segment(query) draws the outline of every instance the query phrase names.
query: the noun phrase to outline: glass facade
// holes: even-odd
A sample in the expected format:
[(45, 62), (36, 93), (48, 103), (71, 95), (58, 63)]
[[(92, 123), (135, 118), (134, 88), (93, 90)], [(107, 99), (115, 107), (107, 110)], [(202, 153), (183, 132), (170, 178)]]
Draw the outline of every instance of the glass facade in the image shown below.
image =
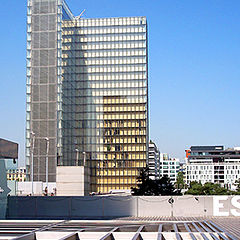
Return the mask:
[(106, 192), (112, 189), (128, 189), (135, 186), (139, 168), (144, 167), (146, 163), (147, 145), (147, 112), (147, 29), (145, 16), (124, 18), (82, 19), (63, 22), (62, 52), (63, 56), (63, 80), (64, 84), (63, 91), (67, 100), (63, 99), (64, 105), (64, 115), (66, 130), (66, 134), (63, 134), (63, 157), (60, 165), (75, 165), (76, 153), (74, 158), (74, 148), (79, 150), (82, 161), (84, 151), (86, 155), (86, 161), (92, 172), (92, 190)]
[[(136, 179), (140, 169), (146, 165), (148, 142), (148, 87), (147, 64), (147, 26), (145, 17), (106, 18), (94, 19), (73, 18), (64, 1), (50, 0), (41, 0), (41, 5), (44, 1), (50, 4), (55, 1), (55, 13), (46, 13), (54, 16), (55, 26), (54, 30), (46, 29), (44, 40), (48, 39), (48, 45), (47, 49), (40, 48), (36, 49), (32, 46), (35, 41), (31, 38), (36, 34), (31, 28), (33, 24), (30, 24), (31, 36), (30, 47), (31, 51), (28, 60), (32, 65), (35, 61), (35, 51), (39, 51), (40, 62), (36, 65), (30, 67), (29, 89), (27, 107), (27, 146), (27, 162), (30, 166), (32, 143), (31, 132), (35, 133), (34, 154), (34, 168), (37, 173), (37, 180), (45, 180), (45, 167), (46, 145), (45, 136), (50, 139), (49, 161), (53, 182), (56, 164), (63, 166), (83, 165), (85, 158), (86, 164), (91, 170), (91, 191), (107, 192), (113, 189), (129, 189), (136, 186)], [(54, 50), (49, 47), (52, 31), (55, 35), (53, 46)], [(41, 59), (41, 53), (52, 50), (52, 52), (47, 52), (48, 60)], [(38, 70), (39, 79), (32, 82), (33, 77)], [(41, 78), (40, 71), (45, 69), (46, 74)], [(39, 99), (33, 99), (37, 90)], [(28, 1), (35, 5), (39, 0)], [(33, 20), (34, 14), (30, 12), (31, 17)], [(53, 62), (48, 62), (50, 57)], [(35, 112), (39, 114), (35, 118)], [(51, 69), (52, 65), (55, 70)]]
[(61, 143), (58, 142), (61, 131), (60, 121), (61, 117), (61, 89), (62, 79), (61, 64), (62, 52), (61, 45), (62, 33), (61, 25), (63, 17), (63, 10), (65, 5), (63, 0), (28, 0), (27, 7), (27, 63), (26, 116), (26, 165), (29, 180), (30, 167), (33, 153), (33, 173), (34, 181), (46, 181), (46, 164), (47, 144), (46, 139), (49, 139), (48, 164), (48, 181), (56, 181), (56, 167), (57, 163), (58, 149)]

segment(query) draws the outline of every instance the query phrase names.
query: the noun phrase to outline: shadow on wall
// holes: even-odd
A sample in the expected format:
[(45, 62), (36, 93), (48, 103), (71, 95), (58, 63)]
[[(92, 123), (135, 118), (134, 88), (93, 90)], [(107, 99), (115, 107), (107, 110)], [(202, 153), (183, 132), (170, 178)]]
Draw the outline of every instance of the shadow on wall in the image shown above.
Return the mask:
[(88, 219), (102, 219), (106, 218), (110, 219), (114, 218), (132, 216), (136, 216), (137, 208), (136, 198), (131, 196), (98, 196), (76, 197), (71, 197), (49, 196), (48, 197), (36, 196), (37, 197), (31, 196), (32, 197), (26, 196), (22, 197), (16, 196), (12, 196), (8, 198), (8, 206), (7, 219), (77, 219), (81, 218)]

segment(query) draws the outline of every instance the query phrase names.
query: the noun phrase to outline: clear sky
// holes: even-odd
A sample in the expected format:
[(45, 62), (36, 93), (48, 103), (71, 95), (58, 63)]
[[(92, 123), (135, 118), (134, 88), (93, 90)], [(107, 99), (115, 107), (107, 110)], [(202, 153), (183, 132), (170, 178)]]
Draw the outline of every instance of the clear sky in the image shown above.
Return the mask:
[[(227, 147), (240, 146), (240, 113), (239, 109), (240, 101), (240, 1), (236, 0), (227, 1), (221, 0), (125, 0), (66, 0), (74, 15), (79, 15), (83, 9), (87, 9), (83, 16), (88, 18), (103, 17), (136, 16), (146, 16), (148, 21), (149, 51), (150, 138), (156, 142), (161, 152), (168, 152), (173, 157), (184, 158), (184, 150), (192, 145), (205, 145), (222, 144)], [(0, 46), (1, 50), (0, 65), (1, 74), (0, 87), (0, 137), (15, 141), (20, 144), (20, 161), (22, 166), (24, 159), (25, 121), (26, 26), (26, 0), (10, 0), (1, 2), (0, 15), (0, 27), (1, 31)]]

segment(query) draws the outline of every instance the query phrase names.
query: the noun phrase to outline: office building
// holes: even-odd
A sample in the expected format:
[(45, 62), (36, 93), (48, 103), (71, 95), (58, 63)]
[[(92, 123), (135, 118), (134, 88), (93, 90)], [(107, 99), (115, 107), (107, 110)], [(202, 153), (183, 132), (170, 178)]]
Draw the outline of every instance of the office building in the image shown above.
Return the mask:
[(151, 140), (150, 139), (149, 145), (148, 160), (149, 174), (150, 178), (154, 180), (159, 178), (160, 170), (160, 153), (155, 143)]
[(113, 189), (129, 189), (136, 186), (136, 178), (141, 168), (146, 166), (148, 147), (148, 86), (147, 63), (147, 25), (145, 17), (131, 17), (88, 19), (73, 16), (66, 3), (62, 0), (28, 0), (27, 35), (27, 102), (26, 145), (26, 159), (28, 178), (30, 179), (32, 166), (34, 181), (46, 181), (46, 160), (48, 160), (48, 180), (52, 182), (56, 181), (56, 166), (69, 166), (84, 165), (90, 169), (91, 177), (91, 191), (107, 192)]
[(191, 181), (195, 181), (203, 183), (210, 182), (220, 184), (225, 187), (234, 190), (235, 188), (235, 184), (236, 180), (240, 179), (240, 147), (224, 149), (224, 146), (192, 146), (190, 149), (190, 154), (188, 157), (186, 167), (186, 176), (187, 184), (190, 184)]
[(164, 153), (160, 153), (160, 177), (167, 176), (173, 183), (176, 182), (177, 178), (177, 173), (179, 172), (180, 166), (180, 162), (178, 158), (171, 158), (168, 154)]

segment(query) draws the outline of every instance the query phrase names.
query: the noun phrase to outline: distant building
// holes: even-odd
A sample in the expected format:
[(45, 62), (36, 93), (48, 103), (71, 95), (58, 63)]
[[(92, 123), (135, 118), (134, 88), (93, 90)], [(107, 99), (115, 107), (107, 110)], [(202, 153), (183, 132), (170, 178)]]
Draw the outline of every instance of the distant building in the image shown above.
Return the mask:
[(188, 159), (188, 158), (191, 154), (191, 150), (190, 149), (186, 149), (188, 150), (185, 150), (186, 155), (186, 159)]
[(231, 189), (235, 189), (234, 183), (240, 178), (240, 147), (224, 149), (224, 146), (192, 146), (190, 149), (190, 154), (187, 161), (186, 168), (186, 180), (189, 185), (191, 181), (195, 181), (200, 182), (203, 184), (207, 182), (211, 182), (215, 183), (220, 184), (225, 187)]
[(170, 178), (172, 182), (176, 182), (177, 176), (178, 171), (179, 173), (180, 166), (180, 162), (178, 158), (170, 158), (168, 154), (164, 153), (160, 153), (160, 177), (166, 176)]
[(22, 167), (16, 169), (15, 168), (13, 169), (7, 169), (7, 180), (10, 181), (17, 181), (22, 182), (26, 181), (26, 168)]
[(158, 149), (155, 143), (154, 142), (150, 140), (149, 145), (148, 162), (149, 172), (150, 178), (154, 180), (155, 179), (159, 178), (160, 170), (160, 161), (159, 154), (160, 154)]

